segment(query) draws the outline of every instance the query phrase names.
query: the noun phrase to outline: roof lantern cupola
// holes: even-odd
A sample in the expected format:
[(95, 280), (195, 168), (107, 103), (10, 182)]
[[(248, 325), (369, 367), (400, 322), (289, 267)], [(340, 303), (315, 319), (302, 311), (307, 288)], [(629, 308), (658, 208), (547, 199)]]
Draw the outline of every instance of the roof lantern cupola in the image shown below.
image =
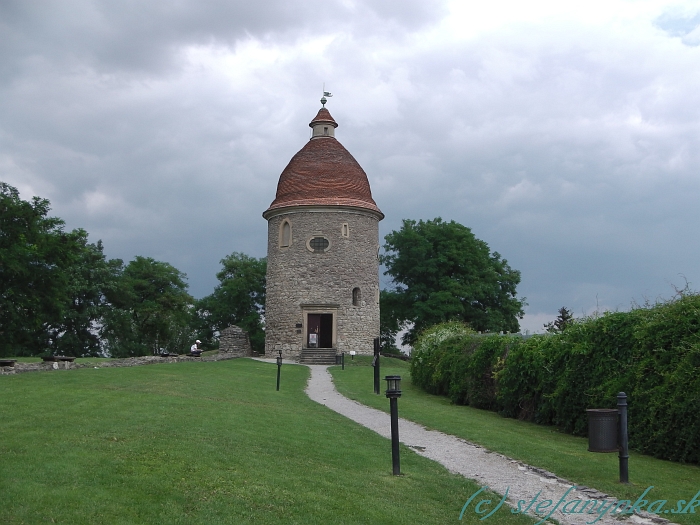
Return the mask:
[(331, 97), (331, 93), (324, 91), (324, 95), (321, 99), (322, 106), (315, 118), (311, 121), (309, 125), (312, 129), (312, 135), (310, 139), (334, 137), (334, 130), (339, 126), (325, 107), (325, 103), (327, 102), (326, 96)]

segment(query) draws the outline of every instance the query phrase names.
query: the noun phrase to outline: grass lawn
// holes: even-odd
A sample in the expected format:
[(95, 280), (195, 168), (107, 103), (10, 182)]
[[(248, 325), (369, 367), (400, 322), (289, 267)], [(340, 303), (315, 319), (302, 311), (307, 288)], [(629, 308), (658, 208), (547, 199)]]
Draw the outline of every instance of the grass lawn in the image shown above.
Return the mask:
[[(309, 400), (303, 392), (309, 373), (306, 367), (287, 365), (282, 368), (281, 392), (275, 392), (276, 365), (245, 359), (216, 362), (190, 362), (123, 368), (86, 368), (78, 370), (28, 373), (0, 377), (0, 395), (3, 401), (0, 431), (0, 524), (170, 524), (430, 524), (456, 522), (464, 502), (480, 487), (403, 447), (401, 477), (391, 476), (390, 441)], [(499, 511), (488, 520), (494, 525), (532, 525), (534, 520)], [(463, 520), (476, 524), (478, 516), (468, 512)], [(360, 368), (346, 373), (364, 372)]]
[[(411, 384), (408, 363), (396, 359), (381, 358), (380, 369), (382, 381), (382, 395), (373, 394), (373, 371), (370, 357), (356, 356), (353, 361), (346, 357), (345, 370), (335, 366), (330, 369), (337, 389), (346, 396), (362, 403), (389, 412), (389, 403), (383, 394), (386, 388), (385, 375), (402, 376), (402, 395), (398, 404), (400, 417), (417, 422), (427, 427), (457, 436), (531, 465), (544, 468), (579, 485), (591, 486), (619, 498), (636, 500), (647, 487), (655, 486), (647, 495), (650, 500), (665, 499), (669, 501), (665, 508), (675, 508), (677, 500), (691, 500), (700, 489), (700, 467), (665, 461), (631, 452), (629, 462), (630, 485), (619, 484), (618, 455), (587, 452), (587, 439), (558, 432), (555, 428), (501, 417), (496, 413), (452, 404), (448, 398), (428, 394)], [(665, 515), (676, 523), (700, 524), (700, 508), (696, 513)]]

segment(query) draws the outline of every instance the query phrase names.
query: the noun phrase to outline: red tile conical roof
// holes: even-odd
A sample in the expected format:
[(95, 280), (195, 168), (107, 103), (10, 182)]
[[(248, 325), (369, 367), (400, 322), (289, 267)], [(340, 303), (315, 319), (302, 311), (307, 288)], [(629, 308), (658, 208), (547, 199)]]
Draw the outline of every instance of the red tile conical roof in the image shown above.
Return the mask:
[(330, 123), (337, 128), (338, 126), (337, 122), (333, 118), (330, 113), (329, 110), (324, 107), (319, 110), (319, 111), (314, 119), (310, 122), (309, 126), (313, 127), (314, 124), (319, 123)]
[[(311, 139), (291, 160), (280, 176), (275, 199), (263, 215), (277, 209), (295, 206), (347, 206), (371, 210), (384, 216), (373, 200), (367, 175), (351, 154), (333, 136), (319, 136)], [(310, 125), (329, 122), (338, 127), (327, 109), (322, 108)]]

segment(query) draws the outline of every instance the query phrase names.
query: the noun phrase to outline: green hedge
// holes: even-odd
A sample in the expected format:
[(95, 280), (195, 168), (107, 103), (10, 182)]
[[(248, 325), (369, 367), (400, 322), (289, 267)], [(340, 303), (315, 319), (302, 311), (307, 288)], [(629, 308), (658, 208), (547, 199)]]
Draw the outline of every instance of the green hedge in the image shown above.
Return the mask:
[(480, 336), (459, 323), (446, 323), (429, 329), (420, 336), (414, 348), (411, 369), (413, 382), (431, 393), (449, 396), (453, 402), (498, 411), (506, 416), (555, 425), (567, 432), (579, 435), (587, 434), (586, 408), (616, 408), (616, 394), (622, 390), (628, 394), (630, 448), (664, 459), (700, 464), (700, 295), (693, 294), (665, 303), (578, 321), (562, 333), (538, 335), (528, 338), (506, 335)]

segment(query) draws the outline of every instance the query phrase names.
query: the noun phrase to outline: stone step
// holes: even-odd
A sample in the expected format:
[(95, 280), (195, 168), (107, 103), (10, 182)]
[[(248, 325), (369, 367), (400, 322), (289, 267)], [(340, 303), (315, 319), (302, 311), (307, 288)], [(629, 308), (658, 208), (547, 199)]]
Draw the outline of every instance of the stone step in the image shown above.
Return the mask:
[(326, 348), (322, 349), (303, 349), (300, 356), (300, 363), (305, 364), (330, 365), (335, 364), (336, 360), (336, 349), (329, 349)]

